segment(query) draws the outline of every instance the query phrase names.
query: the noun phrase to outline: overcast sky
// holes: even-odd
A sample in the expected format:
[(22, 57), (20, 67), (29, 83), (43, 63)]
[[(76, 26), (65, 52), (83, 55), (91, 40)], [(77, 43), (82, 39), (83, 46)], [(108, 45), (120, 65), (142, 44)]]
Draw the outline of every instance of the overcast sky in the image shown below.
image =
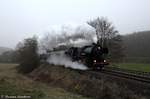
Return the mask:
[(150, 30), (150, 0), (0, 0), (0, 46), (10, 47), (14, 48), (18, 41), (21, 41), (24, 37), (29, 37), (35, 34), (39, 36), (41, 36), (49, 29), (53, 27), (56, 27), (65, 24), (74, 24), (72, 25), (79, 24), (83, 24), (87, 21), (96, 17), (101, 16), (107, 17), (115, 26), (118, 31), (122, 34), (129, 33), (137, 31)]

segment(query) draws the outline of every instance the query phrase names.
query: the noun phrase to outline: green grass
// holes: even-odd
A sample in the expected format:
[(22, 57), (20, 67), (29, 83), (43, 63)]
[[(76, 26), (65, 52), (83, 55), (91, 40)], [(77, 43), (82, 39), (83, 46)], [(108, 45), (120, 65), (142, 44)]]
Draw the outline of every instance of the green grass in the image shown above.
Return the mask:
[(34, 81), (30, 79), (23, 75), (17, 73), (16, 68), (17, 64), (0, 64), (0, 95), (27, 95), (32, 97), (32, 99), (87, 99), (87, 98), (80, 95), (75, 94), (68, 92), (61, 88), (58, 88), (53, 86), (49, 86), (39, 82)]
[(142, 64), (138, 63), (118, 63), (120, 64), (115, 64), (114, 66), (125, 69), (134, 70), (148, 72), (150, 72), (150, 64), (144, 64), (140, 63)]

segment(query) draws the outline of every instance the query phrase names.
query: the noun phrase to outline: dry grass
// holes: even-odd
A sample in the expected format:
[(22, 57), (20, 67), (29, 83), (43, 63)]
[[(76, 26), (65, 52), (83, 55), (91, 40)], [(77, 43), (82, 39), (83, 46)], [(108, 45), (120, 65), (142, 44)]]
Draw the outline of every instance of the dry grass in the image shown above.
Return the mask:
[(64, 89), (50, 86), (48, 86), (42, 83), (34, 81), (23, 75), (17, 73), (16, 68), (17, 64), (0, 64), (0, 95), (28, 95), (32, 96), (33, 99), (88, 99), (79, 95), (75, 94), (65, 91)]

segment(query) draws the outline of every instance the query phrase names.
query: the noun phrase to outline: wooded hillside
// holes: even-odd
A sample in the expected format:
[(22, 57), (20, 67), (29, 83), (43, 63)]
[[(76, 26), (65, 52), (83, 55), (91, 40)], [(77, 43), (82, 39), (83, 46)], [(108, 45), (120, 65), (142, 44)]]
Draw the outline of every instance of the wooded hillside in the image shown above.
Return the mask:
[(143, 32), (138, 32), (131, 34), (125, 35), (123, 39), (124, 39), (125, 49), (125, 54), (128, 59), (132, 60), (132, 59), (137, 61), (138, 62), (142, 61), (145, 62), (150, 62), (150, 31), (141, 31)]

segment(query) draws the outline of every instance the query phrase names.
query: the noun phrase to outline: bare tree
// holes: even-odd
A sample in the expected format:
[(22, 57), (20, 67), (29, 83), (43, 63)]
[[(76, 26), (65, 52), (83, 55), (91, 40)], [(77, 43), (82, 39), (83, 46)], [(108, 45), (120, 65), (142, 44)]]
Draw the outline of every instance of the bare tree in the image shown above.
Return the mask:
[(115, 37), (118, 32), (119, 31), (115, 30), (114, 26), (112, 26), (112, 24), (105, 18), (103, 17), (99, 18), (99, 17), (91, 21), (88, 21), (87, 24), (88, 24), (94, 28), (95, 28), (97, 37), (97, 43), (102, 45), (103, 46), (107, 46), (108, 44), (108, 40), (114, 37), (114, 35)]
[(115, 29), (111, 22), (110, 22), (105, 18), (103, 17), (99, 18), (99, 17), (91, 21), (87, 22), (90, 26), (91, 26), (96, 30), (97, 42), (99, 44), (103, 47), (107, 47), (109, 50), (109, 57), (111, 61), (116, 62), (122, 61), (124, 56), (124, 45), (122, 40), (122, 36), (120, 35), (119, 34), (117, 30), (115, 30)]

